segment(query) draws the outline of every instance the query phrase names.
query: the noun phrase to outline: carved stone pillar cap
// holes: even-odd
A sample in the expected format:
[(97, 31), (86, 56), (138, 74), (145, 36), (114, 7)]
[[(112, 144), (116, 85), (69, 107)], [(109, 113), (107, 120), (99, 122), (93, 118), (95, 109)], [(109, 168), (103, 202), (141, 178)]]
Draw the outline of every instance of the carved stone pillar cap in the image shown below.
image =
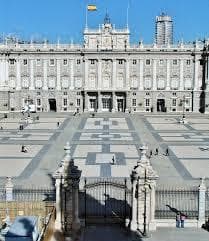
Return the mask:
[(7, 188), (11, 187), (9, 188), (12, 188), (14, 186), (12, 182), (12, 178), (11, 177), (7, 177), (7, 180), (5, 186)]
[(205, 177), (202, 177), (201, 180), (201, 182), (199, 186), (199, 190), (206, 190), (205, 179)]
[(148, 149), (149, 148), (145, 145), (144, 145), (140, 147), (141, 154), (141, 158), (140, 162), (144, 163), (145, 162), (149, 162), (148, 158), (146, 157), (146, 153)]

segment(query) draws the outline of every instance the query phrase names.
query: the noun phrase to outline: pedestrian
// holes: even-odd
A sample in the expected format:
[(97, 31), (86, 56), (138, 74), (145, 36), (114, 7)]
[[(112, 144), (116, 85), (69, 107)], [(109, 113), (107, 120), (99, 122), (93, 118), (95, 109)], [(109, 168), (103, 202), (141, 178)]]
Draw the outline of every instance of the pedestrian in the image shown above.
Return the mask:
[(181, 228), (184, 228), (184, 224), (186, 217), (184, 214), (180, 214)]
[(150, 159), (152, 156), (152, 150), (150, 150)]
[(176, 227), (179, 228), (180, 228), (181, 217), (180, 216), (180, 212), (177, 212), (176, 217)]
[(3, 130), (3, 129), (2, 125), (0, 129)]
[(169, 151), (167, 147), (166, 150), (166, 156), (169, 156)]
[(26, 149), (25, 145), (22, 145), (21, 150), (21, 152), (27, 153), (27, 149)]
[(158, 155), (158, 148), (156, 148), (155, 153), (155, 155)]
[(57, 127), (59, 127), (60, 123), (58, 121), (57, 123)]
[(116, 164), (115, 163), (115, 158), (113, 154), (112, 161), (112, 165)]

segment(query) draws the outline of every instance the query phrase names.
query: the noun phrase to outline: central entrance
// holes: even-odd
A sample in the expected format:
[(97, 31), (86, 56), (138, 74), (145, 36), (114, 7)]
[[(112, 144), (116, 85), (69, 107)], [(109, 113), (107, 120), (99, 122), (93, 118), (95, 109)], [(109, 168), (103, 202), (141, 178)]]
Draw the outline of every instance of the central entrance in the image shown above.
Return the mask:
[(102, 97), (102, 110), (105, 111), (111, 111), (111, 105), (112, 107), (111, 103), (111, 101), (112, 103), (111, 98), (107, 97), (109, 98), (104, 97), (103, 99)]
[(112, 93), (101, 93), (101, 109), (102, 111), (111, 112), (112, 110)]
[(49, 111), (53, 111), (56, 112), (57, 110), (56, 103), (56, 99), (53, 98), (48, 100), (49, 102)]
[(165, 99), (157, 99), (157, 111), (160, 112), (166, 112), (165, 101)]

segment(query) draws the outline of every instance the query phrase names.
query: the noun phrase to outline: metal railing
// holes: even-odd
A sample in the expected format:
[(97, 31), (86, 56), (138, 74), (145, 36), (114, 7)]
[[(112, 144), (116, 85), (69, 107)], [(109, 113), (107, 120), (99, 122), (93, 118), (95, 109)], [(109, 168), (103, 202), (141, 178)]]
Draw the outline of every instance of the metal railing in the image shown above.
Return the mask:
[(156, 191), (156, 200), (155, 217), (160, 219), (164, 219), (175, 218), (176, 213), (179, 211), (187, 215), (187, 218), (190, 219), (198, 218), (198, 197), (199, 193), (198, 191), (198, 187), (168, 187), (164, 188), (162, 187), (158, 187)]

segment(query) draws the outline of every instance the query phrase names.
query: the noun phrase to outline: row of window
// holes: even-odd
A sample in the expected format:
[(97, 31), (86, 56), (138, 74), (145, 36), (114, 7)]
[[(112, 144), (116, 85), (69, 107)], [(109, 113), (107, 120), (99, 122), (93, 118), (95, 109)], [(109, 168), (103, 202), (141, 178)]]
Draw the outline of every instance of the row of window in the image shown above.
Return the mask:
[[(55, 59), (50, 59), (49, 61), (49, 65), (52, 66), (56, 65), (55, 64)], [(36, 65), (39, 66), (41, 65), (41, 59), (36, 59)], [(68, 65), (68, 59), (63, 59), (63, 64), (64, 66)], [(146, 59), (145, 62), (146, 65), (151, 65), (151, 61), (150, 59)], [(23, 59), (23, 65), (27, 65), (28, 63), (28, 59)], [(173, 59), (173, 65), (178, 65), (178, 61), (177, 59)], [(10, 59), (10, 64), (13, 65), (14, 65), (16, 60), (14, 59)], [(90, 62), (90, 64), (94, 65), (96, 61), (95, 59), (91, 59)], [(159, 61), (159, 65), (163, 65), (165, 60), (161, 59)], [(119, 61), (118, 59), (118, 64), (120, 64), (120, 65), (124, 63), (124, 60), (120, 59)], [(133, 59), (132, 62), (133, 65), (135, 65), (137, 64), (137, 60), (135, 59)], [(191, 60), (186, 60), (186, 65), (190, 65), (191, 64)], [(77, 65), (79, 65), (81, 64), (81, 60), (79, 59), (76, 60)]]
[[(184, 103), (185, 107), (190, 107), (190, 99), (188, 98), (184, 100), (185, 104)], [(175, 98), (173, 98), (171, 104), (174, 108), (174, 105), (176, 108), (177, 104), (177, 99)], [(150, 98), (146, 98), (148, 99), (145, 99), (145, 106), (148, 107), (150, 106)], [(132, 99), (132, 107), (136, 107), (137, 103), (137, 100), (136, 99)], [(182, 105), (181, 101), (182, 102), (181, 100), (180, 105)]]
[[(36, 100), (37, 106), (41, 106), (42, 104), (41, 99), (39, 98)], [(63, 106), (67, 106), (68, 104), (68, 100), (69, 99), (65, 98), (63, 100)], [(80, 99), (76, 99), (76, 106), (80, 106), (81, 104), (81, 100)]]

